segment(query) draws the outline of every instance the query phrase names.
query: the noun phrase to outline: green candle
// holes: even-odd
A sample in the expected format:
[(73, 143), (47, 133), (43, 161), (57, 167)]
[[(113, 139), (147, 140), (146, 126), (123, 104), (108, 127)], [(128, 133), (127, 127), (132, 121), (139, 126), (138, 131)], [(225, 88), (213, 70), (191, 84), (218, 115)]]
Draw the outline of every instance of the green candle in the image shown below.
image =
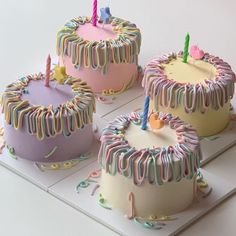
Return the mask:
[(183, 60), (181, 60), (185, 63), (187, 63), (188, 51), (189, 47), (189, 43), (190, 37), (188, 32), (185, 38), (185, 44), (183, 54)]

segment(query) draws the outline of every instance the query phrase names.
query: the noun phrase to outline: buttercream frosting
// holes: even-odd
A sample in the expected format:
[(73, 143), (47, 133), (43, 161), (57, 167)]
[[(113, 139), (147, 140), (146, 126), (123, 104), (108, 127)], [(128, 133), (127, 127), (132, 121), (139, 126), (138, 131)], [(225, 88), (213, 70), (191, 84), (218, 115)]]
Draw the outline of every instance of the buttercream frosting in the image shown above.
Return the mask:
[(65, 85), (70, 85), (73, 93), (73, 98), (55, 107), (51, 105), (46, 106), (30, 104), (30, 102), (22, 98), (23, 91), (28, 88), (29, 83), (36, 81), (45, 79), (43, 74), (39, 73), (23, 77), (19, 80), (7, 86), (5, 91), (2, 96), (2, 110), (6, 123), (13, 126), (16, 130), (21, 129), (23, 125), (27, 127), (27, 132), (30, 134), (34, 134), (40, 141), (46, 137), (53, 137), (58, 134), (63, 134), (64, 136), (68, 136), (77, 129), (83, 128), (85, 124), (92, 124), (93, 113), (95, 109), (95, 100), (94, 95), (89, 86), (84, 82), (79, 79), (76, 79), (69, 76), (65, 81)]
[(79, 17), (73, 19), (65, 24), (65, 26), (58, 32), (57, 37), (57, 54), (63, 57), (67, 56), (71, 58), (72, 63), (78, 70), (82, 67), (96, 69), (94, 70), (101, 69), (102, 74), (106, 74), (108, 64), (112, 62), (117, 64), (122, 63), (135, 63), (140, 50), (141, 42), (141, 35), (140, 31), (135, 24), (129, 22), (116, 17), (111, 17), (110, 21), (114, 32), (117, 36), (116, 38), (112, 38), (105, 40), (93, 41), (87, 40), (78, 35), (80, 26), (86, 24), (91, 24), (91, 17)]
[(235, 75), (229, 64), (228, 64), (218, 57), (205, 53), (201, 60), (212, 65), (215, 69), (214, 73), (215, 77), (206, 78), (202, 81), (192, 83), (176, 81), (166, 74), (165, 67), (167, 65), (179, 57), (182, 58), (182, 52), (177, 53), (169, 53), (153, 60), (146, 66), (143, 79), (142, 84), (145, 89), (146, 94), (150, 96), (154, 103), (154, 107), (158, 109), (158, 107), (175, 108), (183, 105), (186, 113), (191, 113), (197, 110), (204, 114), (209, 107), (215, 110), (223, 107), (233, 96), (234, 92), (234, 83)]
[(145, 148), (137, 149), (129, 144), (125, 137), (125, 133), (131, 124), (132, 120), (137, 121), (137, 116), (141, 119), (141, 115), (136, 114), (122, 115), (118, 117), (105, 128), (101, 137), (101, 147), (98, 156), (98, 161), (105, 172), (111, 175), (119, 174), (132, 179), (135, 185), (141, 185), (146, 180), (152, 184), (161, 185), (165, 182), (175, 181), (179, 181), (183, 178), (187, 178), (192, 179), (197, 170), (201, 156), (199, 141), (195, 130), (191, 126), (186, 124), (177, 117), (173, 117), (169, 114), (160, 113), (158, 118), (164, 120), (165, 124), (170, 126), (171, 129), (175, 130), (177, 139), (176, 144), (167, 146), (159, 146), (151, 148)]

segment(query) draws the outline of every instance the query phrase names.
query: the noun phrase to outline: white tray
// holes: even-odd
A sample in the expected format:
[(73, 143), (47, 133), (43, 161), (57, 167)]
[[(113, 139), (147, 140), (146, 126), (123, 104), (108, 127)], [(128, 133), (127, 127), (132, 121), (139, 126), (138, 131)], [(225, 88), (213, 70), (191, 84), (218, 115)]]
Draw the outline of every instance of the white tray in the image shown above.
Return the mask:
[(142, 235), (155, 236), (174, 235), (182, 230), (221, 202), (235, 192), (235, 187), (231, 184), (201, 169), (201, 171), (208, 183), (213, 189), (211, 193), (208, 197), (202, 199), (197, 203), (192, 204), (187, 210), (175, 215), (178, 219), (171, 221), (166, 221), (166, 225), (160, 230), (155, 230), (147, 229), (136, 223), (132, 220), (129, 220), (122, 215), (119, 211), (113, 209), (111, 210), (107, 210), (98, 205), (98, 200), (99, 188), (96, 192), (95, 196), (90, 196), (95, 184), (91, 183), (87, 188), (80, 189), (79, 194), (75, 190), (78, 183), (86, 178), (91, 171), (98, 169), (98, 163), (94, 162), (73, 175), (61, 181), (49, 188), (49, 193), (50, 193), (66, 203), (114, 231), (122, 235), (133, 236), (144, 236)]

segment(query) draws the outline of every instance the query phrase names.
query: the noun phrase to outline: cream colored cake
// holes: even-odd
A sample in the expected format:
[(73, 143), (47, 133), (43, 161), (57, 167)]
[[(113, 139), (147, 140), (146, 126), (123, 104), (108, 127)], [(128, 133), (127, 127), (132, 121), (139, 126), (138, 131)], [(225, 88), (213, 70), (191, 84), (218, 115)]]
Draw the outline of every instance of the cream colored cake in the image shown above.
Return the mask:
[(103, 199), (111, 208), (115, 208), (120, 210), (130, 218), (135, 217), (160, 217), (174, 214), (187, 208), (192, 202), (195, 196), (196, 190), (196, 175), (201, 155), (198, 138), (194, 129), (177, 118), (166, 114), (158, 114), (158, 119), (164, 120), (164, 127), (157, 130), (152, 130), (148, 124), (147, 130), (142, 130), (140, 126), (141, 120), (141, 116), (137, 113), (132, 113), (131, 115), (119, 116), (105, 128), (101, 138), (101, 146), (99, 154), (99, 161), (102, 169), (100, 194)]
[(179, 117), (186, 122), (191, 124), (197, 131), (199, 136), (208, 136), (216, 134), (223, 130), (228, 125), (230, 114), (230, 100), (232, 99), (234, 92), (234, 83), (235, 75), (228, 64), (221, 59), (205, 53), (202, 59), (197, 60), (189, 56), (187, 63), (182, 63), (182, 53), (176, 54), (174, 52), (159, 58), (151, 61), (146, 67), (144, 75), (143, 84), (147, 95), (151, 97), (152, 103), (151, 107), (158, 111), (169, 113)]

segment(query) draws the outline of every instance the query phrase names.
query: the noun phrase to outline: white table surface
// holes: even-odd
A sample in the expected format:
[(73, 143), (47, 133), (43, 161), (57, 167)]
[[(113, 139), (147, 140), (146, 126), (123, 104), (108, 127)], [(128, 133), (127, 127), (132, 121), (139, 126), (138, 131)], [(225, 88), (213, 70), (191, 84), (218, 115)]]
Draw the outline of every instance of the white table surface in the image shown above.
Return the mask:
[[(196, 44), (212, 53), (221, 57), (230, 63), (236, 71), (236, 58), (235, 49), (236, 35), (235, 31), (236, 15), (236, 1), (232, 0), (180, 0), (176, 1), (166, 0), (110, 0), (112, 14), (135, 22), (142, 29), (143, 39), (142, 50), (139, 62), (143, 65), (154, 56), (164, 52), (182, 49), (186, 32), (190, 32), (192, 44)], [(53, 0), (30, 0), (8, 1), (0, 0), (0, 20), (1, 24), (0, 45), (0, 69), (1, 73), (0, 86), (0, 91), (4, 90), (4, 86), (20, 76), (44, 69), (45, 60), (48, 53), (55, 57), (55, 35), (58, 29), (68, 20), (79, 15), (90, 15), (92, 7), (92, 0), (69, 0), (65, 1)], [(116, 235), (115, 233), (75, 210), (15, 174), (0, 166), (0, 235), (9, 236), (15, 235), (30, 236), (47, 236), (108, 235)], [(236, 196), (234, 195), (188, 228), (179, 235), (222, 235), (226, 236), (236, 235), (235, 219), (236, 215)], [(235, 146), (204, 167), (204, 168), (236, 185), (236, 147)], [(99, 0), (99, 4), (105, 5), (107, 1)]]

